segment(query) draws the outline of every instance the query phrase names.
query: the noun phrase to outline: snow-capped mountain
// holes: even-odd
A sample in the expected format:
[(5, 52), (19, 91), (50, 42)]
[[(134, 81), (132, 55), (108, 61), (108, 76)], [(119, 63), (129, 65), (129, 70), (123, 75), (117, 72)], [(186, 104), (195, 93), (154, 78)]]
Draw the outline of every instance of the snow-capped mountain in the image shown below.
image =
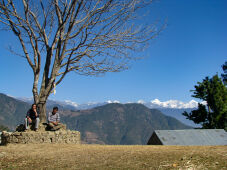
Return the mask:
[[(159, 99), (155, 99), (148, 102), (143, 101), (145, 100), (139, 100), (136, 102), (126, 102), (129, 103), (137, 103), (142, 104), (148, 107), (149, 108), (162, 108), (181, 109), (190, 109), (197, 108), (198, 104), (198, 102), (194, 100), (192, 100), (188, 102), (184, 102), (176, 100), (160, 101)], [(112, 100), (114, 101), (109, 100), (105, 102), (91, 102), (80, 104), (70, 100), (61, 101), (53, 100), (48, 100), (47, 103), (47, 107), (49, 107), (55, 105), (60, 105), (65, 108), (72, 109), (80, 110), (84, 109), (88, 109), (107, 104), (114, 103), (121, 103), (121, 102), (117, 100)], [(29, 103), (33, 103), (33, 98), (16, 98), (18, 99)], [(204, 101), (203, 104), (206, 104)]]
[(194, 100), (192, 100), (188, 102), (183, 102), (176, 100), (170, 100), (162, 102), (158, 99), (155, 99), (151, 101), (146, 103), (147, 102), (144, 102), (140, 100), (137, 102), (143, 104), (150, 108), (170, 108), (181, 109), (192, 108), (196, 108), (198, 106), (198, 102)]

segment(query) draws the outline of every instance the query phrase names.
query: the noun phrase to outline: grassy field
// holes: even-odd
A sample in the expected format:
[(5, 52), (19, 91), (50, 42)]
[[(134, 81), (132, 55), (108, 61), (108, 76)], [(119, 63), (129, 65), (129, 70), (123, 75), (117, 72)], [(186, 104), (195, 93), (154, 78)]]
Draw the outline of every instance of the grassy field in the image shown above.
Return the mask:
[(0, 169), (93, 169), (147, 169), (210, 169), (227, 169), (227, 146), (184, 146), (141, 146), (135, 145), (131, 146), (107, 145), (86, 145), (56, 144), (38, 144), (34, 145), (16, 145), (0, 146)]

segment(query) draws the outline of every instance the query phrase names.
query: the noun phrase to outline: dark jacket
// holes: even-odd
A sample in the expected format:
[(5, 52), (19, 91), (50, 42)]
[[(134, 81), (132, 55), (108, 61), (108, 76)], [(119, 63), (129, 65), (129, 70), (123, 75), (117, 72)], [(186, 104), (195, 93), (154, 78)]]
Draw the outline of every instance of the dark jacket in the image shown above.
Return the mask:
[(29, 117), (33, 120), (35, 120), (38, 116), (39, 118), (39, 113), (36, 118), (35, 112), (31, 109), (29, 109), (26, 115), (26, 118), (28, 116)]

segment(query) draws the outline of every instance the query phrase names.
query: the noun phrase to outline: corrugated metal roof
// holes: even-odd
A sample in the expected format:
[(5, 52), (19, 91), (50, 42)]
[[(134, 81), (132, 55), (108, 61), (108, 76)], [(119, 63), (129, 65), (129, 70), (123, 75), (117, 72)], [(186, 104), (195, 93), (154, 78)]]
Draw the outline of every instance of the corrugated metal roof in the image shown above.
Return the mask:
[(155, 130), (154, 132), (158, 137), (163, 145), (227, 145), (227, 131), (226, 133), (224, 129), (190, 129), (186, 130)]

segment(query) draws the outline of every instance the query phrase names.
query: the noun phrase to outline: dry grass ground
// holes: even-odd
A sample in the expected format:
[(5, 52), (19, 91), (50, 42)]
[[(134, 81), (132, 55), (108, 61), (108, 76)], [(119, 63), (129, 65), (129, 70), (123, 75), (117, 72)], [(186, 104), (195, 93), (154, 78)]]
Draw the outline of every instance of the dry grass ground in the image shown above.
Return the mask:
[(185, 169), (227, 169), (227, 146), (184, 146), (135, 146), (92, 145), (50, 144), (37, 144), (35, 145), (16, 145), (0, 146), (0, 169), (83, 169), (127, 169)]

